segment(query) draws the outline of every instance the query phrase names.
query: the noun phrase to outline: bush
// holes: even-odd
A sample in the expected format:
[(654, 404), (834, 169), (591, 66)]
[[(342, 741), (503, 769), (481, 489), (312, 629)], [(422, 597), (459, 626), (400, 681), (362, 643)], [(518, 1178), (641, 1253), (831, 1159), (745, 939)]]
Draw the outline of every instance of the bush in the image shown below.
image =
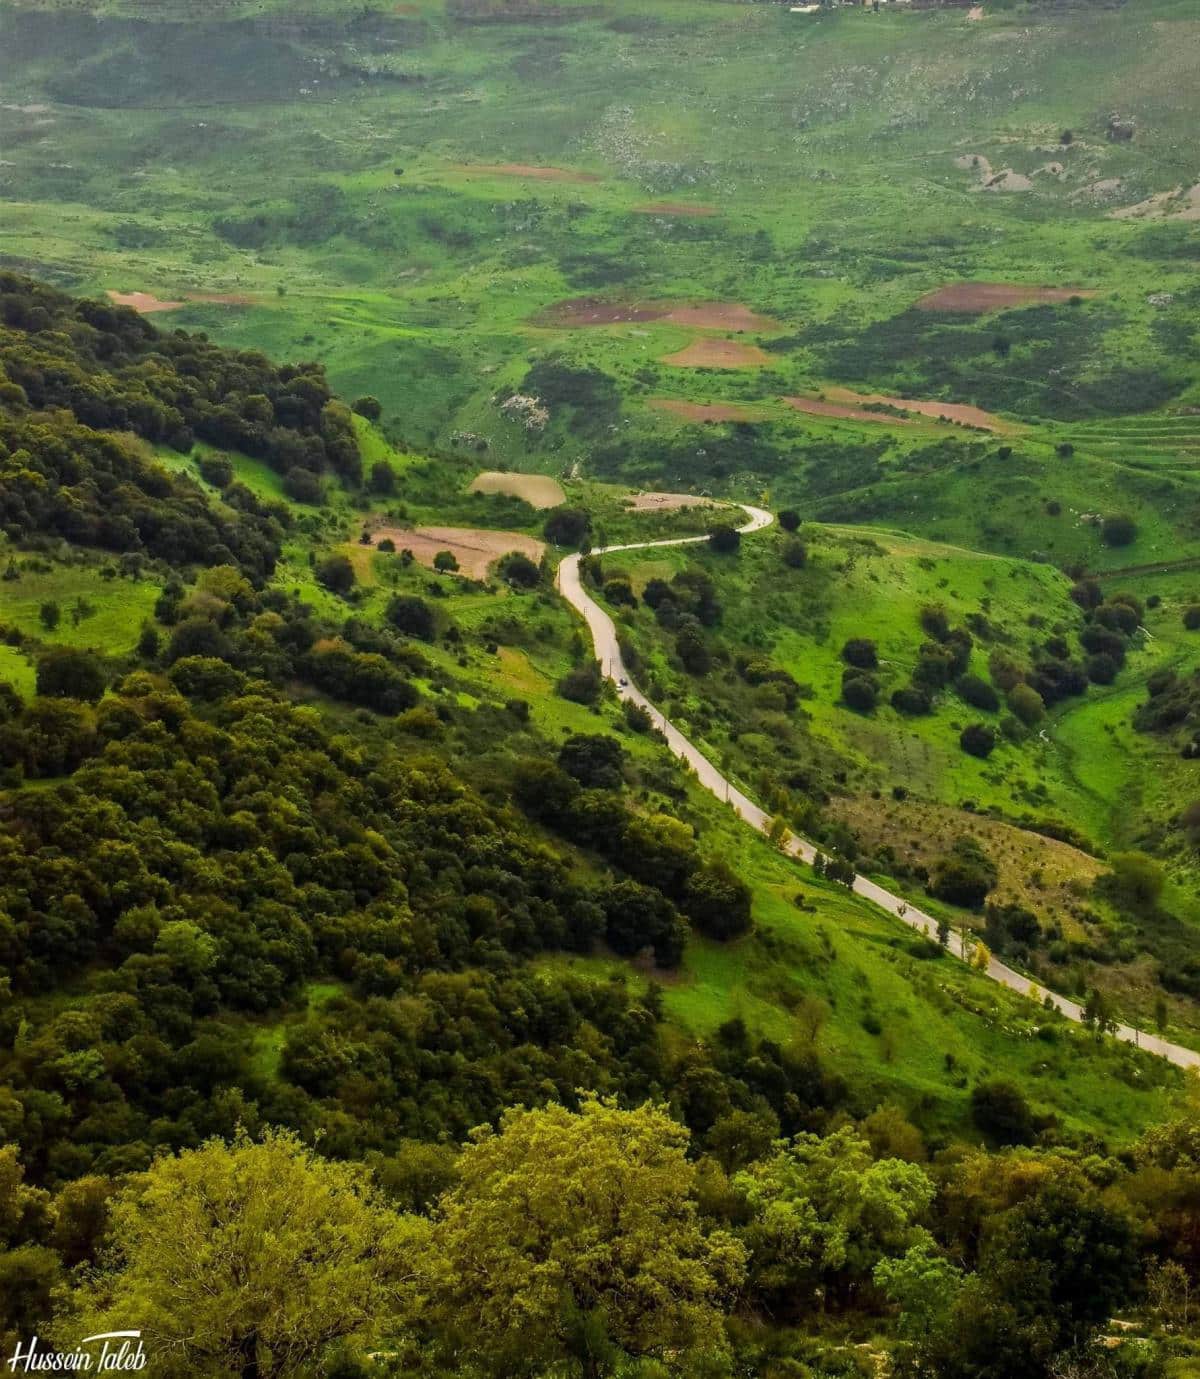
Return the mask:
[(689, 877), (685, 885), (682, 907), (686, 916), (699, 931), (719, 941), (727, 941), (747, 932), (751, 924), (751, 890), (723, 861), (718, 860), (700, 866)]
[(386, 461), (380, 460), (373, 464), (370, 472), (369, 485), (372, 492), (383, 495), (389, 495), (393, 493), (395, 488), (395, 474), (390, 464)]
[(91, 703), (98, 702), (103, 695), (107, 684), (107, 677), (102, 664), (97, 657), (86, 651), (68, 647), (56, 647), (39, 657), (36, 670), (36, 689), (39, 696), (54, 698), (69, 698)]
[(355, 413), (372, 422), (377, 422), (382, 414), (382, 405), (378, 398), (370, 395), (365, 395), (353, 400), (352, 409)]
[(606, 600), (615, 606), (625, 606), (636, 607), (637, 599), (628, 580), (623, 578), (615, 578), (607, 581), (604, 586), (603, 593)]
[(955, 682), (955, 689), (961, 699), (971, 706), (986, 712), (996, 712), (1000, 705), (999, 697), (992, 686), (977, 676), (971, 675), (963, 675)]
[(1106, 685), (1112, 684), (1116, 677), (1119, 669), (1119, 665), (1116, 659), (1108, 653), (1101, 652), (1086, 658), (1085, 667), (1089, 680), (1095, 684)]
[(842, 699), (847, 706), (859, 712), (870, 712), (876, 707), (878, 696), (878, 686), (870, 676), (855, 674), (843, 679), (842, 690)]
[(599, 665), (595, 660), (582, 663), (568, 672), (557, 684), (557, 691), (560, 696), (570, 701), (588, 705), (593, 705), (599, 701), (603, 681)]
[(896, 690), (891, 697), (892, 707), (901, 713), (910, 716), (928, 715), (932, 709), (932, 700), (930, 694), (924, 689), (914, 684)]
[(708, 543), (711, 549), (717, 554), (729, 554), (735, 552), (739, 549), (741, 541), (741, 534), (737, 529), (727, 525), (718, 525), (709, 532)]
[(1137, 525), (1133, 518), (1127, 514), (1114, 514), (1104, 517), (1101, 528), (1101, 536), (1104, 543), (1111, 547), (1124, 547), (1133, 543), (1137, 535)]
[(219, 489), (224, 489), (232, 483), (234, 476), (233, 464), (228, 456), (221, 452), (203, 456), (199, 459), (198, 466), (201, 477), (208, 483)]
[(1013, 1082), (1003, 1079), (996, 1079), (975, 1085), (971, 1094), (971, 1114), (976, 1127), (1001, 1145), (1027, 1145), (1033, 1140), (1036, 1128), (1031, 1110), (1021, 1089)]
[(1008, 707), (1015, 717), (1028, 727), (1033, 727), (1045, 718), (1045, 704), (1036, 690), (1024, 683), (1018, 683), (1011, 688), (1006, 697)]
[(798, 530), (801, 520), (799, 513), (792, 509), (783, 509), (778, 514), (778, 521), (783, 530), (790, 533)]
[(781, 554), (783, 563), (790, 568), (796, 569), (802, 568), (807, 564), (808, 552), (806, 545), (798, 539), (791, 539), (784, 543)]
[(996, 732), (990, 727), (983, 724), (971, 724), (964, 729), (959, 739), (962, 750), (978, 758), (987, 758), (994, 749), (996, 742)]
[(1200, 629), (1200, 604), (1191, 604), (1184, 611), (1182, 617), (1183, 626), (1190, 631)]
[(323, 502), (324, 494), (323, 486), (318, 475), (309, 469), (298, 467), (294, 467), (285, 474), (282, 485), (286, 495), (294, 501), (311, 505), (319, 505)]
[(389, 602), (386, 611), (387, 620), (399, 631), (426, 641), (433, 641), (436, 632), (434, 615), (431, 606), (423, 599), (414, 595), (394, 595)]
[(450, 550), (443, 550), (435, 553), (432, 564), (435, 571), (439, 573), (456, 573), (459, 569), (459, 563), (455, 555)]
[(551, 513), (544, 523), (543, 532), (546, 540), (555, 546), (578, 546), (587, 534), (591, 525), (591, 516), (586, 510), (574, 508), (560, 507)]
[(622, 772), (626, 756), (625, 750), (616, 739), (605, 734), (574, 734), (564, 742), (558, 753), (558, 763), (561, 769), (586, 788), (619, 789), (623, 782)]
[(316, 578), (321, 585), (332, 592), (343, 596), (349, 593), (356, 583), (354, 567), (348, 557), (342, 554), (336, 554), (328, 557), (317, 564), (315, 571)]
[(846, 641), (841, 652), (841, 658), (847, 665), (865, 670), (877, 669), (878, 663), (877, 649), (873, 640), (866, 638), (853, 638)]
[(502, 557), (497, 566), (497, 571), (501, 578), (513, 586), (523, 588), (535, 588), (541, 581), (541, 572), (539, 566), (522, 552), (514, 551)]

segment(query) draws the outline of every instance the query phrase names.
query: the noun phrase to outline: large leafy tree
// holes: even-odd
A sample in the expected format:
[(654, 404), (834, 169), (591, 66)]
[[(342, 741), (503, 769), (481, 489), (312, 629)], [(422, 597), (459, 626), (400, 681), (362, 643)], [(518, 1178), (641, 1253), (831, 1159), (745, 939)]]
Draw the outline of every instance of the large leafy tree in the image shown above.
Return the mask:
[(438, 1333), (492, 1376), (531, 1374), (574, 1357), (589, 1375), (603, 1372), (616, 1354), (655, 1356), (675, 1371), (692, 1374), (726, 1354), (721, 1305), (743, 1278), (744, 1250), (727, 1232), (704, 1234), (692, 1196), (697, 1173), (686, 1157), (688, 1132), (657, 1106), (622, 1111), (608, 1101), (588, 1099), (576, 1114), (559, 1105), (507, 1111), (498, 1130), (479, 1129), (460, 1160), (460, 1182), (442, 1200), (428, 1260), (429, 1317)]
[(250, 1379), (311, 1373), (335, 1342), (365, 1343), (386, 1332), (402, 1312), (425, 1222), (396, 1213), (376, 1194), (366, 1168), (323, 1160), (287, 1132), (269, 1132), (261, 1141), (209, 1142), (196, 1150), (159, 1160), (133, 1182), (112, 1208), (112, 1263), (77, 1294), (75, 1312), (59, 1323), (58, 1342), (70, 1347), (83, 1335), (139, 1324), (156, 1373), (173, 1377), (237, 1374)]

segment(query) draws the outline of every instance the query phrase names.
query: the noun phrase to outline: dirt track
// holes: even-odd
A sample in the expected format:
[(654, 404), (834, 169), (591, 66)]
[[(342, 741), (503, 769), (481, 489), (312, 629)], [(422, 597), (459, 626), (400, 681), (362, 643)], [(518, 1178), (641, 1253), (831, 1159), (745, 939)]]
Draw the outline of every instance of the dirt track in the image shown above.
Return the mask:
[(912, 424), (910, 419), (877, 412), (868, 411), (848, 404), (798, 396), (791, 396), (780, 399), (795, 410), (815, 415), (843, 419), (848, 419), (879, 424), (907, 425)]

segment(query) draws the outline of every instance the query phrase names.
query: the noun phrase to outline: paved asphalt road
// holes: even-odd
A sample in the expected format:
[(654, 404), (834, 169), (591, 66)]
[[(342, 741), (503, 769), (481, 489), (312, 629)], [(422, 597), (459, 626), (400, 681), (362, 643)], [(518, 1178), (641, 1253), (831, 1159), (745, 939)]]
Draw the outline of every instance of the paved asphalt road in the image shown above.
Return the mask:
[[(587, 622), (603, 674), (615, 683), (619, 697), (645, 709), (675, 755), (691, 766), (699, 782), (718, 798), (728, 803), (745, 822), (764, 833), (770, 829), (770, 817), (725, 777), (638, 689), (624, 666), (613, 621), (583, 588), (579, 570), (581, 557), (577, 553), (561, 561), (557, 578), (559, 591)], [(854, 879), (853, 890), (912, 928), (936, 941), (937, 922), (929, 915), (860, 874)], [(1083, 1009), (1077, 1002), (1045, 990), (992, 956), (985, 971), (991, 979), (1024, 995), (1050, 1001), (1067, 1018), (1082, 1023)], [(1183, 1068), (1200, 1067), (1200, 1053), (1123, 1024), (1115, 1027), (1115, 1037), (1164, 1058)], [(693, 544), (706, 540), (703, 536), (611, 546), (594, 551), (598, 555), (616, 551)], [(763, 509), (742, 504), (750, 520), (738, 529), (748, 535), (772, 524), (772, 515)], [(805, 840), (794, 837), (786, 845), (787, 852), (810, 864), (817, 850)], [(950, 951), (962, 960), (969, 958), (960, 935), (951, 935)]]

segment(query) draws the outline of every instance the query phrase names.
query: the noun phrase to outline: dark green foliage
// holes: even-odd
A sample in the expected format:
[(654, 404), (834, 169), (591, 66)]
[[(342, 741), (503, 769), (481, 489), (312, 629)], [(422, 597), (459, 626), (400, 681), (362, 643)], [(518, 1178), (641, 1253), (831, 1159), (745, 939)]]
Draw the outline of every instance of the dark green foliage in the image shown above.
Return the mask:
[(806, 567), (808, 557), (808, 550), (804, 543), (797, 539), (792, 539), (785, 542), (782, 548), (781, 555), (784, 564), (790, 568), (798, 569)]
[(382, 405), (378, 398), (370, 395), (364, 395), (354, 400), (351, 405), (352, 411), (370, 421), (377, 422), (382, 415)]
[(310, 469), (297, 466), (288, 470), (283, 479), (283, 488), (288, 497), (297, 502), (312, 505), (320, 505), (324, 497), (324, 488), (319, 475)]
[(973, 707), (988, 712), (996, 712), (1000, 705), (999, 696), (991, 685), (974, 675), (962, 675), (955, 681), (955, 690), (962, 700)]
[(384, 460), (379, 460), (372, 465), (369, 478), (369, 486), (372, 492), (384, 496), (391, 495), (395, 490), (395, 473), (390, 464)]
[(38, 660), (36, 680), (38, 694), (46, 697), (75, 699), (90, 703), (96, 703), (104, 693), (108, 681), (103, 665), (95, 655), (85, 651), (68, 647), (56, 647), (44, 653)]
[(916, 684), (900, 688), (893, 692), (890, 702), (897, 711), (908, 716), (918, 716), (930, 713), (933, 707), (932, 698), (927, 690)]
[(332, 554), (318, 563), (315, 572), (318, 582), (331, 591), (343, 596), (349, 593), (356, 583), (354, 566), (345, 554)]
[(783, 509), (778, 514), (778, 520), (781, 527), (785, 532), (795, 532), (801, 524), (800, 514), (795, 509)]
[(520, 392), (538, 397), (553, 413), (557, 408), (571, 407), (570, 430), (579, 433), (603, 432), (616, 423), (621, 414), (621, 396), (615, 380), (601, 371), (593, 368), (576, 368), (555, 360), (543, 360), (534, 365), (525, 376)]
[(558, 763), (565, 772), (583, 786), (618, 790), (622, 783), (622, 770), (626, 753), (616, 738), (603, 734), (576, 735), (567, 739), (558, 752)]
[(432, 641), (436, 634), (436, 625), (432, 608), (424, 599), (414, 595), (395, 595), (389, 601), (386, 612), (387, 621), (399, 631), (426, 641)]
[(718, 525), (711, 529), (708, 539), (708, 544), (713, 551), (719, 554), (731, 554), (739, 549), (741, 541), (741, 534), (736, 528), (726, 525)]
[(724, 941), (734, 938), (748, 931), (751, 924), (751, 891), (724, 862), (717, 861), (697, 868), (689, 877), (685, 885), (682, 906), (684, 912), (695, 928), (709, 937)]
[(1190, 631), (1200, 629), (1200, 604), (1190, 604), (1185, 609), (1182, 616), (1182, 621), (1185, 628)]
[(843, 675), (842, 688), (842, 700), (849, 707), (859, 712), (868, 713), (876, 707), (879, 691), (877, 682), (869, 675), (849, 668)]
[(690, 615), (686, 615), (678, 622), (675, 643), (675, 649), (685, 669), (692, 675), (705, 675), (711, 669), (712, 659), (699, 622)]
[(582, 509), (561, 507), (554, 510), (547, 518), (543, 527), (543, 533), (547, 541), (557, 546), (570, 547), (578, 546), (590, 530), (591, 524), (590, 514)]
[(584, 704), (593, 704), (599, 701), (603, 683), (599, 664), (594, 660), (588, 660), (571, 669), (558, 683), (557, 690), (560, 696), (571, 701)]
[(866, 670), (872, 670), (878, 667), (878, 658), (876, 646), (873, 640), (866, 638), (852, 638), (844, 644), (841, 651), (841, 658), (850, 666)]
[(541, 571), (536, 563), (519, 551), (513, 551), (502, 557), (496, 568), (499, 576), (514, 587), (528, 589), (537, 587), (541, 581)]
[(971, 1113), (976, 1126), (985, 1134), (1001, 1145), (1017, 1145), (1031, 1143), (1035, 1130), (1032, 1113), (1022, 1091), (1012, 1081), (996, 1079), (977, 1084), (971, 1092)]
[(219, 489), (226, 489), (234, 479), (234, 466), (228, 455), (219, 452), (202, 456), (198, 462), (198, 469), (204, 481)]
[(996, 744), (996, 735), (993, 729), (983, 724), (970, 724), (962, 732), (959, 739), (962, 750), (974, 756), (985, 758), (990, 755)]
[(623, 606), (636, 607), (637, 601), (630, 584), (627, 579), (616, 578), (605, 581), (603, 593), (606, 600), (616, 606)]
[(998, 874), (995, 866), (973, 839), (964, 836), (957, 839), (949, 855), (939, 861), (933, 872), (929, 886), (930, 894), (948, 903), (971, 909), (981, 908), (987, 895), (997, 884)]
[(1101, 527), (1101, 536), (1104, 543), (1111, 547), (1123, 547), (1133, 543), (1137, 535), (1137, 525), (1133, 518), (1127, 514), (1112, 514), (1104, 518)]
[(609, 888), (602, 897), (607, 942), (616, 952), (626, 956), (633, 956), (648, 947), (653, 949), (655, 960), (659, 966), (672, 967), (678, 965), (686, 939), (686, 925), (672, 904), (658, 891), (633, 881), (622, 881)]

